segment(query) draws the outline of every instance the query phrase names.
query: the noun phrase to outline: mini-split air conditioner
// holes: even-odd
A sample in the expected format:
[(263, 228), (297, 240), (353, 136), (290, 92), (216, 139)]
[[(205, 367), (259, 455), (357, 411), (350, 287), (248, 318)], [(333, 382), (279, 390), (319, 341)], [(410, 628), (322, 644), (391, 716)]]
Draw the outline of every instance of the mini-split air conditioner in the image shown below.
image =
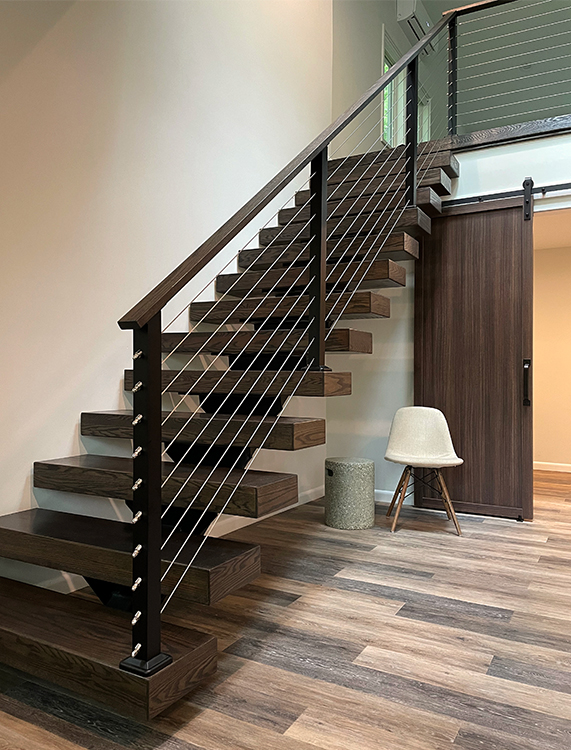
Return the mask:
[[(397, 0), (397, 19), (400, 25), (410, 42), (414, 44), (423, 37), (429, 31), (433, 24), (421, 0)], [(432, 50), (432, 45), (428, 45), (427, 51)]]

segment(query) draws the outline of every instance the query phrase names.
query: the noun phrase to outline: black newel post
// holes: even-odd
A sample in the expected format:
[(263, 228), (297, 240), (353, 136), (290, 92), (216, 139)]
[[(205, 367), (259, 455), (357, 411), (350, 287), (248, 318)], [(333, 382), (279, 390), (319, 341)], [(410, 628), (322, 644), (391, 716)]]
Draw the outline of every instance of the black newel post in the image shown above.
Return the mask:
[(121, 662), (121, 668), (147, 677), (172, 662), (172, 657), (161, 652), (161, 484), (162, 480), (161, 441), (161, 315), (159, 311), (145, 326), (134, 328), (133, 379), (133, 553), (133, 569), (132, 654)]
[(407, 66), (406, 83), (406, 119), (405, 128), (406, 132), (405, 139), (406, 179), (406, 196), (407, 202), (411, 205), (416, 205), (417, 171), (418, 114), (418, 58), (415, 57)]
[(309, 339), (313, 339), (308, 352), (308, 357), (312, 362), (311, 369), (316, 370), (328, 369), (325, 365), (325, 331), (326, 309), (326, 264), (327, 242), (327, 186), (328, 164), (328, 149), (326, 145), (322, 151), (311, 161), (310, 195), (310, 258), (309, 267), (311, 280), (308, 291), (311, 300), (307, 315), (314, 320), (309, 330)]

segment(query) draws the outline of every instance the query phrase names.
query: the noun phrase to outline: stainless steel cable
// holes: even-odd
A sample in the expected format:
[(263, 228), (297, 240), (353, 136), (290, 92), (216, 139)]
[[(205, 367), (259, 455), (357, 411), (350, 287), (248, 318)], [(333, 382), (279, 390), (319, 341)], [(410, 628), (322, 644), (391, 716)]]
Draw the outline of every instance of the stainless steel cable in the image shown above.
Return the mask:
[[(489, 32), (501, 27), (511, 25), (519, 21), (519, 19), (515, 20), (511, 20), (491, 26), (486, 26), (478, 29), (462, 31), (462, 37), (484, 32), (489, 34)], [(558, 8), (543, 13), (535, 14), (533, 16), (529, 16), (524, 20), (532, 20), (565, 10), (568, 11), (568, 8)], [(518, 10), (522, 10), (529, 6), (518, 6)], [(552, 2), (552, 0), (545, 0), (548, 2)]]
[[(541, 25), (530, 28), (519, 29), (512, 32), (504, 33), (498, 37), (487, 37), (485, 42), (492, 42), (498, 39), (502, 39), (519, 34), (526, 33), (535, 33), (543, 29), (552, 27), (553, 26), (561, 26), (565, 21), (558, 20), (551, 23)], [(475, 41), (466, 43), (462, 41), (461, 45), (463, 49), (470, 46), (477, 45), (482, 45), (482, 40)], [(522, 41), (515, 44), (527, 44), (530, 42)], [(501, 46), (496, 49), (503, 49)], [(469, 55), (463, 56), (468, 57)]]
[[(251, 371), (255, 362), (264, 351), (265, 348), (271, 340), (271, 336), (256, 354), (251, 363), (243, 370), (240, 378), (225, 396), (221, 404), (210, 417), (210, 419), (205, 423), (201, 432), (195, 440), (189, 447), (180, 460), (176, 463), (168, 476), (162, 483), (163, 488), (183, 461), (199, 438), (218, 414), (220, 413), (223, 406), (235, 392), (244, 377)], [(294, 300), (288, 314), (306, 292), (311, 282), (311, 278), (310, 280)], [(202, 374), (191, 387), (187, 393), (196, 393), (196, 384), (201, 380)], [(271, 362), (280, 351), (285, 342), (285, 339), (276, 350), (272, 353)], [(191, 415), (183, 427), (184, 430), (193, 417), (198, 413), (198, 408)], [(221, 383), (228, 373), (238, 371), (226, 370), (220, 379)], [(279, 298), (277, 303), (274, 308), (274, 312), (283, 302), (282, 298)], [(302, 267), (297, 278), (299, 279), (306, 269)], [(296, 281), (286, 290), (289, 291), (294, 288)], [(170, 448), (175, 440), (171, 440), (166, 450)], [(230, 418), (233, 418), (237, 412), (234, 412)]]
[[(541, 50), (529, 50), (516, 55), (509, 56), (493, 61), (485, 61), (481, 63), (477, 63), (466, 66), (462, 66), (459, 70), (460, 74), (466, 70), (470, 70), (480, 66), (489, 64), (492, 62), (502, 62), (506, 60), (515, 59), (521, 57), (527, 57), (531, 54), (537, 54), (541, 52), (545, 53), (545, 50)], [(497, 74), (497, 69), (485, 72), (481, 72), (471, 76), (461, 76), (461, 80), (470, 80), (474, 78), (479, 78), (488, 75)], [(550, 52), (556, 49), (562, 49), (571, 45), (571, 41), (563, 44), (550, 47)], [(507, 68), (503, 68), (502, 72), (506, 72), (510, 70), (521, 69), (521, 65), (516, 65)], [(558, 57), (550, 57), (550, 62), (559, 59), (564, 59), (569, 57), (569, 53)]]
[(518, 11), (519, 12), (528, 8), (546, 4), (553, 1), (551, 0), (538, 0), (538, 2), (534, 2), (524, 6), (516, 5), (518, 6), (501, 11), (496, 11), (493, 13), (486, 16), (480, 16), (476, 15), (472, 18), (465, 19), (458, 22), (460, 26), (465, 26), (475, 22), (480, 22), (485, 21), (491, 18), (496, 18), (502, 15)]
[[(233, 445), (228, 445), (225, 450), (213, 467), (204, 467), (211, 472), (196, 492), (194, 499), (185, 509), (171, 531), (163, 542), (162, 549), (164, 549), (189, 511), (200, 494), (206, 487), (208, 482), (221, 463), (228, 451)], [(184, 482), (169, 505), (166, 511), (163, 512), (162, 517), (164, 517), (166, 513), (174, 504), (194, 474), (198, 467), (195, 467)], [(283, 374), (284, 370), (270, 371), (276, 373), (263, 392), (260, 398), (264, 397), (275, 381), (277, 377)], [(312, 325), (314, 318), (312, 318), (303, 330), (297, 342), (301, 341)], [(309, 300), (304, 310), (298, 318), (298, 322), (302, 319), (311, 305), (311, 300)], [(240, 457), (238, 457), (230, 469), (220, 486), (218, 492), (226, 479), (234, 468)], [(260, 373), (256, 381), (256, 384), (267, 371), (267, 369)], [(253, 416), (253, 410), (244, 421), (243, 426), (247, 425), (247, 420)], [(290, 373), (290, 377), (287, 381), (288, 383), (292, 375), (301, 371), (293, 369)], [(274, 401), (283, 390), (283, 387), (274, 398)], [(310, 344), (307, 345), (306, 352), (308, 351)], [(212, 500), (214, 500), (215, 495)]]
[[(571, 67), (564, 68), (559, 68), (554, 71), (540, 71), (527, 75), (514, 78), (501, 80), (493, 83), (481, 84), (483, 85), (472, 87), (466, 87), (457, 92), (457, 95), (462, 95), (472, 91), (483, 89), (488, 89), (493, 86), (504, 85), (510, 84), (515, 82), (537, 77), (541, 75), (552, 75), (555, 73), (559, 74), (560, 73), (570, 71)], [(548, 83), (535, 87), (528, 87), (519, 91), (536, 89), (546, 85), (554, 85), (554, 83), (560, 83), (560, 81)], [(504, 96), (507, 94), (504, 93), (500, 94), (492, 94), (491, 97), (495, 96)], [(571, 56), (561, 56), (559, 59), (569, 58)], [(490, 97), (480, 97), (483, 99)], [(519, 66), (516, 66), (519, 70)]]
[[(561, 110), (561, 105), (557, 105), (550, 107), (537, 109), (535, 110), (527, 110), (526, 115), (534, 114), (544, 112), (548, 112), (556, 110), (560, 110), (560, 114), (565, 114), (567, 113)], [(494, 117), (479, 120), (470, 122), (470, 125), (476, 125), (494, 121), (498, 118)], [(503, 120), (510, 119), (516, 117), (521, 117), (521, 113), (519, 114), (508, 114), (500, 118)]]
[[(461, 55), (461, 59), (462, 61), (470, 58), (479, 56), (483, 54), (489, 55), (492, 52), (498, 52), (502, 50), (514, 48), (514, 47), (521, 48), (523, 43), (518, 43), (496, 47), (492, 50), (486, 50), (480, 51), (466, 55)], [(534, 43), (546, 40), (547, 39), (553, 39), (560, 36), (569, 36), (569, 31), (565, 31), (549, 35), (542, 37), (535, 37), (533, 40)], [(486, 64), (493, 64), (509, 58), (492, 59), (486, 60)], [(525, 54), (529, 54), (532, 52), (542, 52), (545, 56), (546, 50), (543, 48), (536, 50), (526, 50)]]
[[(164, 602), (161, 609), (161, 613), (164, 611), (196, 559), (200, 551), (209, 537), (204, 536), (199, 545), (175, 586)], [(236, 484), (219, 512), (216, 521), (220, 518), (231, 501), (243, 478), (247, 472), (263, 446), (257, 448), (243, 471), (242, 477)], [(213, 497), (196, 523), (193, 531), (195, 530), (205, 514), (210, 509), (215, 498)], [(287, 399), (285, 406), (287, 405), (296, 392), (295, 388), (292, 393)], [(308, 373), (311, 365), (308, 365), (302, 377)], [(192, 533), (188, 535), (187, 540), (181, 549), (182, 550), (188, 541)]]
[[(568, 96), (571, 92), (567, 91), (527, 99), (519, 100), (513, 104), (516, 105), (520, 105), (533, 102), (540, 101), (558, 96)], [(462, 111), (462, 116), (464, 116), (497, 109), (502, 109), (506, 107), (506, 103), (505, 102), (501, 104), (470, 110)], [(479, 100), (470, 100), (471, 103)]]

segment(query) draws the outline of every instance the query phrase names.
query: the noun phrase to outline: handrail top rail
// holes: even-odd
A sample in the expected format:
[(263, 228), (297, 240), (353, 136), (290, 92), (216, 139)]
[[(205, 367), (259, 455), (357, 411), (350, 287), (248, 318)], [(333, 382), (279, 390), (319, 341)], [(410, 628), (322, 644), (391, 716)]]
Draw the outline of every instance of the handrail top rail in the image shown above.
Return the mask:
[[(457, 15), (463, 15), (485, 9), (513, 2), (517, 0), (481, 0), (481, 1), (442, 12), (443, 17), (447, 17), (453, 13)], [(449, 20), (453, 20), (450, 17)]]
[(128, 312), (117, 322), (121, 329), (132, 329), (144, 326), (261, 211), (275, 197), (351, 122), (359, 115), (400, 72), (408, 66), (457, 15), (516, 1), (512, 0), (486, 0), (475, 4), (446, 12), (438, 23), (384, 74), (350, 107), (334, 121), (242, 207), (173, 271), (148, 293)]

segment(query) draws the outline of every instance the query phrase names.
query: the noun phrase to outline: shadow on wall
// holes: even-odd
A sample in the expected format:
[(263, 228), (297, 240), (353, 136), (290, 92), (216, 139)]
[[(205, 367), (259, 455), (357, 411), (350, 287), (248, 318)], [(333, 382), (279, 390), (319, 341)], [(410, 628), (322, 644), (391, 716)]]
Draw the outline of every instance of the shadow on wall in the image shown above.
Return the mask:
[(6, 2), (0, 3), (0, 83), (9, 75), (10, 71), (22, 61), (34, 48), (38, 43), (58, 22), (65, 13), (75, 4), (76, 0), (52, 0), (48, 3), (43, 0), (29, 0), (25, 2)]

